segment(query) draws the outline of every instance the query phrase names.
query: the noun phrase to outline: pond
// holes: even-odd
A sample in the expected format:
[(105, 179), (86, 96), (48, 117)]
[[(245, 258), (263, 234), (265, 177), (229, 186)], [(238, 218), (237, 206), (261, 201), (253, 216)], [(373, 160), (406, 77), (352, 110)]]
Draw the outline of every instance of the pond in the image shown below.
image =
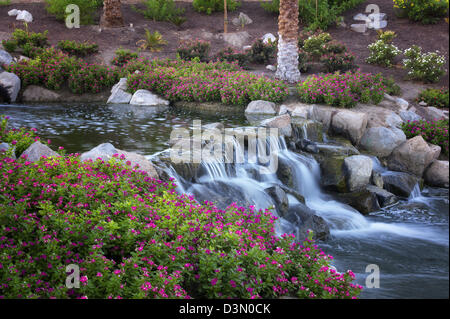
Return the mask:
[[(364, 217), (356, 213), (347, 214), (345, 218), (358, 219), (359, 226), (351, 229), (331, 229), (332, 239), (319, 244), (323, 250), (334, 257), (334, 264), (339, 271), (350, 269), (356, 274), (358, 283), (364, 286), (361, 298), (449, 298), (449, 226), (448, 213), (449, 207), (448, 190), (431, 188), (427, 188), (410, 198), (402, 200), (396, 204)], [(0, 113), (11, 117), (11, 126), (18, 127), (24, 126), (37, 128), (40, 136), (45, 139), (51, 139), (53, 147), (64, 146), (68, 152), (84, 152), (102, 143), (110, 142), (117, 148), (150, 156), (169, 148), (169, 138), (173, 128), (191, 128), (193, 119), (202, 120), (202, 124), (221, 122), (227, 127), (236, 127), (249, 125), (242, 112), (207, 115), (171, 109), (161, 109), (125, 106), (108, 106), (100, 104), (79, 104), (77, 105), (20, 105), (0, 106)], [(341, 206), (319, 194), (320, 198), (315, 195), (307, 204), (328, 216), (329, 211)], [(366, 271), (366, 266), (376, 264), (380, 271), (380, 288), (366, 288), (366, 278), (370, 273)], [(292, 163), (298, 163), (291, 152), (284, 155)], [(304, 173), (296, 175), (299, 180), (308, 177)], [(255, 188), (259, 182), (251, 180)]]

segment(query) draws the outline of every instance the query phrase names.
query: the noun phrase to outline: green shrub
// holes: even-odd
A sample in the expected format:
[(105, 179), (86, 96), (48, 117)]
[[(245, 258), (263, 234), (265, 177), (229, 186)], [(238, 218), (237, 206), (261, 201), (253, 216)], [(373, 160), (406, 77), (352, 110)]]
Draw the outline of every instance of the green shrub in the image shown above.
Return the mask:
[(187, 20), (183, 16), (185, 10), (178, 8), (173, 0), (145, 0), (144, 4), (146, 8), (142, 10), (135, 7), (133, 7), (134, 10), (143, 14), (145, 17), (154, 21), (168, 21), (173, 23), (179, 26)]
[(394, 0), (394, 7), (398, 16), (400, 17), (409, 18), (410, 20), (420, 22), (424, 24), (432, 24), (436, 23), (441, 19), (448, 15), (449, 4), (448, 0)]
[(20, 51), (24, 55), (28, 57), (33, 58), (37, 56), (42, 50), (42, 49), (48, 45), (48, 41), (47, 37), (48, 31), (41, 33), (29, 32), (27, 23), (25, 25), (25, 29), (15, 29), (10, 39), (2, 41), (2, 44), (7, 51), (10, 52)]
[(401, 92), (401, 87), (397, 84), (396, 83), (393, 77), (392, 76), (388, 78), (383, 78), (383, 83), (386, 89), (386, 93), (392, 96), (400, 96)]
[(192, 40), (182, 40), (180, 46), (177, 50), (177, 55), (183, 60), (188, 61), (197, 58), (202, 62), (208, 61), (208, 56), (210, 49), (210, 44), (209, 42), (197, 39)]
[(390, 67), (393, 65), (395, 58), (403, 52), (391, 43), (396, 36), (393, 31), (389, 31), (383, 32), (382, 30), (379, 34), (378, 40), (368, 46), (370, 53), (369, 57), (366, 60), (367, 63), (381, 65), (381, 66)]
[(88, 93), (98, 93), (111, 87), (119, 81), (121, 77), (121, 73), (117, 68), (113, 67), (108, 67), (100, 65), (84, 64), (79, 68), (73, 70), (68, 78), (68, 83), (69, 87), (73, 93), (79, 94)]
[(271, 59), (275, 57), (276, 47), (276, 43), (269, 43), (265, 44), (261, 39), (257, 39), (252, 45), (248, 52), (248, 55), (251, 62), (259, 64), (265, 64), (269, 63)]
[(62, 51), (68, 53), (69, 55), (73, 55), (83, 57), (93, 54), (98, 52), (98, 46), (97, 44), (93, 44), (86, 42), (82, 43), (75, 41), (66, 40), (62, 40), (58, 42), (58, 48)]
[(326, 72), (331, 73), (338, 71), (344, 72), (356, 69), (358, 67), (355, 63), (355, 57), (352, 53), (347, 53), (339, 54), (331, 53), (325, 55), (321, 58), (320, 62), (324, 64)]
[(244, 68), (248, 68), (249, 66), (250, 59), (248, 54), (240, 51), (238, 51), (231, 47), (227, 47), (227, 48), (220, 50), (217, 54), (217, 60), (222, 61), (228, 62), (232, 63), (233, 62), (237, 63), (240, 67)]
[(68, 14), (66, 11), (66, 7), (71, 4), (77, 5), (80, 10), (80, 24), (94, 24), (94, 15), (98, 8), (102, 5), (103, 1), (101, 0), (45, 0), (46, 4), (46, 9), (48, 13), (55, 16), (59, 20), (65, 20)]
[(11, 4), (11, 0), (1, 0), (0, 2), (0, 6), (7, 6)]
[(333, 40), (330, 41), (324, 44), (324, 49), (325, 53), (334, 54), (343, 54), (348, 51), (345, 45), (337, 41)]
[(127, 49), (123, 49), (121, 48), (115, 51), (115, 55), (116, 55), (110, 63), (116, 66), (121, 67), (123, 66), (132, 60), (138, 58), (138, 54)]
[(309, 56), (306, 52), (301, 49), (299, 49), (298, 58), (299, 63), (298, 65), (300, 72), (307, 72), (309, 68), (309, 63), (308, 65), (309, 60)]
[(449, 106), (449, 91), (447, 88), (435, 89), (431, 88), (427, 88), (420, 93), (416, 100), (418, 103), (421, 102), (425, 102), (428, 106), (432, 106), (440, 108), (448, 108)]
[(423, 120), (415, 121), (409, 121), (402, 124), (402, 128), (407, 138), (411, 138), (420, 135), (422, 136), (424, 140), (432, 144), (439, 145), (441, 148), (443, 154), (449, 155), (449, 136), (448, 132), (449, 126), (449, 119), (434, 119), (436, 120), (428, 121)]
[(340, 73), (338, 72), (333, 74), (317, 75), (311, 75), (303, 82), (298, 84), (298, 93), (302, 102), (311, 103), (323, 103), (334, 106), (349, 108), (354, 107), (358, 102), (365, 103), (371, 103), (378, 104), (383, 100), (384, 96), (385, 88), (380, 74), (374, 75), (368, 73), (352, 72)]
[(323, 33), (312, 35), (305, 40), (304, 39), (303, 50), (311, 55), (311, 57), (315, 58), (319, 58), (328, 51), (327, 50), (326, 44), (332, 40), (332, 39), (329, 33)]
[(407, 57), (403, 61), (404, 66), (408, 71), (408, 77), (411, 79), (421, 80), (425, 82), (429, 82), (431, 83), (438, 82), (442, 76), (446, 73), (445, 67), (446, 60), (445, 56), (441, 56), (438, 51), (434, 52), (422, 53), (422, 48), (415, 45), (405, 50), (403, 54)]
[(4, 40), (2, 41), (2, 45), (6, 51), (10, 52), (11, 53), (15, 51), (16, 50), (18, 45), (17, 41), (13, 39), (8, 39), (10, 40)]
[[(193, 0), (193, 6), (196, 11), (205, 13), (209, 15), (213, 13), (214, 12), (220, 12), (224, 10), (224, 1), (222, 0)], [(228, 11), (233, 11), (237, 9), (241, 4), (241, 3), (235, 0), (228, 0), (227, 3), (227, 7)]]

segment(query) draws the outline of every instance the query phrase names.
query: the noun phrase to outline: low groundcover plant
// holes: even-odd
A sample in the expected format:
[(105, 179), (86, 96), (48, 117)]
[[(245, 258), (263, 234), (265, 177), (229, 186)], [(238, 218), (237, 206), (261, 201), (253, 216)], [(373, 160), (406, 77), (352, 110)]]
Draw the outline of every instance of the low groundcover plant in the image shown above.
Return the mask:
[[(295, 242), (292, 235), (276, 236), (274, 230), (275, 216), (269, 211), (256, 211), (252, 206), (245, 208), (232, 204), (225, 210), (220, 210), (210, 203), (198, 203), (191, 196), (177, 194), (173, 182), (153, 179), (117, 155), (108, 161), (97, 160), (81, 162), (78, 154), (41, 159), (37, 162), (30, 162), (23, 156), (16, 160), (0, 153), (0, 212), (0, 298), (278, 298), (284, 296), (303, 298), (356, 298), (362, 287), (351, 283), (355, 277), (352, 272), (338, 273), (331, 265), (332, 257), (324, 254), (309, 237), (301, 244)], [(67, 275), (66, 266), (76, 264), (80, 270), (80, 288), (67, 288), (65, 284)], [(1, 131), (8, 135), (3, 119)]]

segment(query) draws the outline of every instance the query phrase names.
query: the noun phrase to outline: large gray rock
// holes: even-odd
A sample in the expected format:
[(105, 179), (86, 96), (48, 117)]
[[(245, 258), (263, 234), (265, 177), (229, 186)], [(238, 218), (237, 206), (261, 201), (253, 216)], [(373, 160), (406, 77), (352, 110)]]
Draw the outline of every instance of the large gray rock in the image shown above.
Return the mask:
[(316, 158), (319, 162), (321, 171), (321, 183), (323, 187), (331, 191), (346, 192), (348, 191), (346, 182), (344, 166), (344, 162), (345, 156), (332, 156), (328, 156), (320, 157)]
[(219, 35), (219, 38), (221, 38), (228, 44), (232, 46), (241, 48), (242, 47), (246, 44), (248, 43), (251, 38), (250, 34), (249, 33), (245, 31), (240, 31), (242, 32), (237, 32), (223, 33)]
[(9, 53), (5, 51), (0, 49), (0, 68), (3, 65), (9, 65), (13, 62), (13, 58), (12, 57)]
[(21, 82), (20, 78), (16, 75), (12, 73), (6, 72), (1, 72), (0, 75), (0, 85), (4, 87), (7, 91), (11, 102), (15, 102), (16, 100), (21, 87)]
[(31, 13), (25, 10), (19, 10), (19, 11), (17, 15), (16, 20), (21, 21), (28, 23), (31, 23), (33, 21), (33, 17)]
[(284, 105), (284, 104), (280, 106), (279, 115), (282, 115), (288, 113), (293, 117), (297, 117), (306, 119), (310, 118), (310, 113), (312, 116), (314, 105), (302, 103), (295, 103), (297, 104)]
[(360, 213), (365, 215), (375, 211), (378, 211), (380, 208), (376, 194), (371, 192), (366, 189), (358, 191), (349, 193), (341, 194), (339, 196), (340, 201), (341, 201), (354, 208), (360, 212)]
[(323, 218), (315, 214), (315, 212), (310, 209), (305, 205), (300, 203), (292, 206), (287, 214), (282, 216), (287, 220), (293, 224), (297, 229), (297, 239), (302, 241), (308, 237), (308, 231), (311, 230), (313, 231), (313, 238), (317, 240), (327, 240), (330, 236), (330, 230), (328, 225)]
[(273, 43), (278, 39), (271, 33), (266, 33), (266, 34), (261, 37), (263, 38), (261, 38), (264, 44)]
[(424, 175), (425, 181), (428, 185), (439, 187), (449, 188), (449, 161), (444, 161), (436, 160), (427, 168)]
[(265, 189), (265, 190), (274, 201), (276, 205), (276, 209), (280, 215), (281, 216), (285, 215), (287, 213), (289, 206), (289, 202), (286, 194), (283, 189), (279, 186), (276, 185), (271, 187)]
[(408, 122), (418, 121), (422, 119), (422, 117), (417, 114), (416, 113), (409, 110), (407, 111), (401, 111), (399, 114), (399, 115), (405, 123), (406, 122), (410, 121)]
[(55, 102), (60, 100), (61, 98), (60, 94), (42, 87), (33, 85), (29, 85), (31, 86), (27, 86), (22, 95), (22, 101), (25, 102)]
[(99, 158), (100, 158), (106, 161), (113, 157), (114, 154), (122, 155), (125, 156), (125, 163), (129, 161), (133, 169), (138, 164), (138, 170), (145, 171), (150, 177), (155, 178), (159, 178), (156, 170), (151, 162), (143, 156), (135, 153), (123, 151), (115, 148), (112, 144), (108, 143), (103, 143), (94, 148), (89, 151), (84, 153), (80, 155), (80, 160), (85, 161), (90, 160), (94, 161)]
[(279, 134), (286, 136), (291, 136), (292, 134), (291, 117), (287, 114), (283, 114), (285, 115), (282, 115), (267, 119), (261, 122), (261, 126), (269, 128), (276, 128), (279, 130)]
[(429, 144), (419, 135), (404, 142), (393, 151), (388, 160), (388, 167), (392, 170), (411, 173), (422, 178), (423, 173), (428, 166), (430, 164), (439, 157), (441, 149), (439, 146)]
[(417, 106), (416, 109), (416, 113), (423, 118), (428, 121), (444, 119), (448, 119), (448, 117), (444, 112), (444, 111), (435, 107), (429, 107)]
[(131, 99), (132, 99), (133, 95), (127, 92), (126, 93), (127, 87), (127, 78), (121, 78), (119, 82), (115, 85), (113, 87), (111, 90), (111, 95), (108, 99), (107, 103), (110, 104), (126, 104), (130, 103)]
[(47, 146), (38, 141), (36, 141), (25, 150), (21, 155), (21, 158), (25, 156), (28, 161), (34, 162), (39, 161), (41, 157), (45, 157), (49, 158), (50, 157), (59, 156), (59, 154), (54, 151)]
[(342, 110), (333, 116), (331, 122), (331, 128), (334, 133), (343, 135), (351, 140), (354, 145), (358, 144), (366, 129), (368, 119), (367, 114), (348, 110)]
[(346, 174), (347, 184), (348, 189), (350, 192), (362, 190), (369, 184), (372, 173), (373, 163), (371, 158), (363, 155), (354, 155), (344, 159), (344, 166)]
[(163, 99), (149, 91), (141, 89), (141, 90), (136, 91), (133, 95), (131, 99), (130, 104), (135, 105), (151, 106), (164, 105), (169, 105), (169, 101)]
[(245, 113), (250, 114), (276, 114), (276, 107), (275, 103), (261, 100), (257, 100), (249, 103), (246, 109), (245, 108)]
[(398, 202), (398, 197), (393, 194), (389, 192), (388, 191), (373, 185), (367, 185), (367, 190), (372, 193), (376, 196), (380, 207), (384, 207), (392, 205)]
[(406, 141), (406, 136), (402, 130), (383, 127), (374, 127), (367, 129), (360, 141), (360, 146), (370, 152), (380, 157), (386, 157), (390, 155), (394, 149)]
[(390, 172), (382, 175), (383, 179), (384, 188), (388, 191), (398, 196), (405, 197), (409, 197), (414, 188), (421, 181), (418, 177), (411, 174), (399, 172)]

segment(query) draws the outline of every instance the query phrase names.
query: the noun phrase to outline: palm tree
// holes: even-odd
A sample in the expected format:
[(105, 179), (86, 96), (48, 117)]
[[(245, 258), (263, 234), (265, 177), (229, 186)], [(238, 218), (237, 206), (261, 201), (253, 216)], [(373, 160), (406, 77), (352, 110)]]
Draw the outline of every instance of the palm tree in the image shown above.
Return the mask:
[(103, 7), (102, 25), (106, 27), (120, 27), (124, 25), (124, 23), (121, 8), (121, 1), (119, 0), (104, 0)]
[(299, 21), (298, 16), (299, 13), (298, 0), (280, 0), (278, 27), (279, 31), (277, 65), (276, 77), (283, 80), (293, 83), (298, 82), (300, 78), (300, 72), (298, 66), (298, 25)]

